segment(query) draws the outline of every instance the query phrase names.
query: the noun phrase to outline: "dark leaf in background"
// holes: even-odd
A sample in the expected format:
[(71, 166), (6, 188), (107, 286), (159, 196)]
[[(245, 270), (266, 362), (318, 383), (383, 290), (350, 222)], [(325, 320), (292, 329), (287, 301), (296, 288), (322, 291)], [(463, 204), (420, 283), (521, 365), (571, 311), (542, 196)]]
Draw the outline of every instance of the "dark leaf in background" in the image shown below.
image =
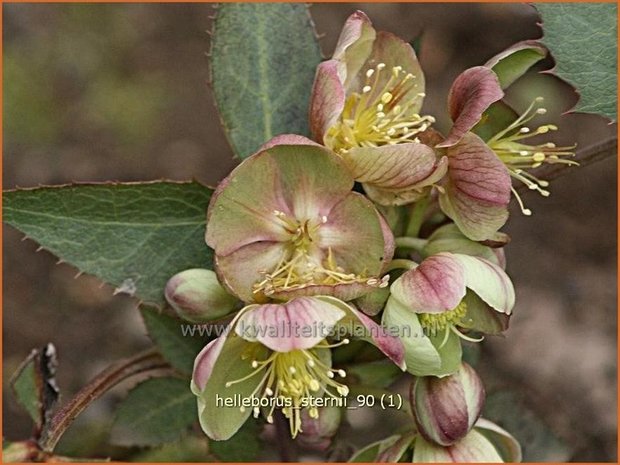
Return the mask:
[(257, 150), (261, 145), (274, 136), (285, 133), (308, 135), (308, 105), (316, 67), (321, 60), (321, 52), (306, 4), (274, 3), (266, 4), (226, 3), (219, 6), (213, 28), (211, 60), (212, 86), (224, 129), (235, 154), (241, 158), (246, 158)]
[(177, 440), (197, 419), (196, 399), (189, 387), (189, 381), (182, 379), (168, 377), (149, 379), (135, 387), (119, 405), (111, 434), (112, 442), (119, 445), (134, 446), (154, 446)]
[(581, 97), (573, 111), (601, 114), (613, 120), (617, 119), (617, 3), (535, 3), (536, 7), (541, 14), (543, 34), (542, 41), (549, 49), (556, 62), (553, 72), (575, 87)]

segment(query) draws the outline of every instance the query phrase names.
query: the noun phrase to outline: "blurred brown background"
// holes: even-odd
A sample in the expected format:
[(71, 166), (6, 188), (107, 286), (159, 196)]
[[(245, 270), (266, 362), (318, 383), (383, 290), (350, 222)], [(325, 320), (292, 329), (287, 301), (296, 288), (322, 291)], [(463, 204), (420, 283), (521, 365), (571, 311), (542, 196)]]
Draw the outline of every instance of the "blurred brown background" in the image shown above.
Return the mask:
[[(213, 7), (205, 4), (54, 5), (34, 4), (4, 4), (4, 188), (85, 181), (175, 179), (195, 178), (213, 185), (235, 165), (219, 123), (207, 83), (208, 30)], [(565, 445), (555, 458), (583, 461), (616, 461), (616, 159), (610, 159), (592, 166), (577, 168), (551, 184), (552, 196), (546, 200), (529, 193), (523, 198), (535, 214), (528, 219), (515, 207), (506, 230), (514, 239), (507, 249), (508, 267), (518, 291), (518, 303), (508, 337), (483, 344), (483, 356), (478, 366), (488, 386), (510, 386), (525, 396), (525, 401)], [(6, 388), (9, 376), (31, 349), (50, 341), (57, 345), (60, 358), (58, 381), (66, 400), (108, 363), (130, 355), (149, 344), (132, 299), (113, 295), (110, 288), (87, 276), (74, 280), (76, 270), (45, 253), (35, 253), (37, 246), (9, 227), (4, 229), (3, 386), (3, 429), (8, 440), (28, 437), (30, 425)], [(540, 37), (535, 10), (522, 4), (319, 4), (311, 9), (326, 57), (331, 53), (344, 19), (358, 7), (367, 12), (378, 29), (391, 31), (409, 41), (424, 32), (421, 59), (427, 82), (425, 113), (436, 114), (440, 128), (446, 124), (445, 100), (450, 83), (463, 69), (483, 62), (517, 40)], [(521, 108), (537, 95), (546, 95), (552, 114), (569, 109), (576, 98), (572, 90), (552, 76), (532, 74), (517, 82), (508, 98)], [(616, 127), (593, 115), (562, 116), (557, 141), (586, 146), (616, 133)], [(79, 452), (98, 450), (118, 397), (114, 393), (91, 406), (78, 426)]]

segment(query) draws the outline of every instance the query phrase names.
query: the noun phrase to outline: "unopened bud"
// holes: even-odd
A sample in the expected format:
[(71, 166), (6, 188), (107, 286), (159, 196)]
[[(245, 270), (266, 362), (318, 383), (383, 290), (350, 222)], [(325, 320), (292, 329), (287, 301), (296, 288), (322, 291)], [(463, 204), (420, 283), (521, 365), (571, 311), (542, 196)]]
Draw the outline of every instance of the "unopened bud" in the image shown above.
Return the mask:
[(318, 450), (326, 450), (331, 444), (331, 440), (335, 435), (340, 425), (342, 417), (342, 412), (340, 408), (330, 406), (317, 409), (314, 407), (306, 408), (301, 411), (302, 427), (302, 433), (298, 436), (298, 440), (306, 447)]
[(165, 289), (166, 300), (180, 317), (190, 322), (199, 323), (216, 319), (226, 315), (235, 309), (238, 303), (237, 299), (226, 292), (217, 279), (216, 275), (213, 271), (205, 269), (188, 269), (173, 276), (168, 282)]
[(457, 372), (444, 378), (430, 377), (422, 377), (417, 379), (412, 388), (411, 399), (414, 416), (419, 432), (428, 440), (440, 445), (447, 446), (453, 444), (465, 436), (471, 429), (480, 415), (484, 402), (485, 394), (482, 382), (473, 368), (463, 362)]

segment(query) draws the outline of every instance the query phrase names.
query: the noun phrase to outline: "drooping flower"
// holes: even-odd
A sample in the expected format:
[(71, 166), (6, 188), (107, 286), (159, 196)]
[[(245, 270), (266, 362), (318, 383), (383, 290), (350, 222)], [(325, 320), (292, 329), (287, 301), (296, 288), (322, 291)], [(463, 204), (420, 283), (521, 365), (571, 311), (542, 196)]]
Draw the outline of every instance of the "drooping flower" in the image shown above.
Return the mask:
[(274, 410), (280, 408), (289, 421), (291, 434), (294, 438), (302, 429), (302, 409), (312, 418), (317, 418), (319, 411), (312, 399), (327, 397), (334, 399), (333, 405), (342, 405), (341, 398), (348, 395), (348, 388), (344, 382), (345, 370), (332, 368), (330, 348), (348, 343), (348, 338), (331, 345), (326, 338), (335, 334), (351, 333), (362, 336), (374, 345), (404, 370), (404, 349), (399, 339), (387, 334), (384, 329), (349, 305), (333, 297), (317, 296), (295, 298), (283, 304), (252, 304), (241, 310), (229, 327), (227, 332), (208, 344), (196, 358), (191, 386), (193, 393), (197, 396), (200, 422), (205, 433), (214, 440), (223, 440), (232, 436), (252, 413), (257, 418), (262, 411), (268, 422), (272, 422)]
[(285, 299), (301, 295), (333, 295), (346, 300), (355, 298), (374, 288), (387, 286), (387, 278), (381, 279), (381, 272), (393, 253), (393, 236), (386, 223), (370, 201), (360, 194), (351, 191), (354, 181), (343, 163), (328, 150), (298, 136), (283, 136), (266, 144), (264, 149), (241, 163), (217, 188), (209, 205), (206, 241), (215, 251), (216, 267), (221, 281), (234, 294), (246, 302), (263, 302), (267, 299)]
[(496, 75), (490, 68), (480, 66), (468, 69), (455, 79), (449, 94), (447, 106), (454, 125), (444, 141), (436, 145), (437, 149), (444, 149), (448, 159), (448, 174), (440, 191), (439, 200), (442, 211), (453, 220), (466, 236), (475, 241), (491, 240), (508, 219), (508, 205), (510, 198), (511, 184), (509, 171), (482, 139), (470, 131), (480, 120), (483, 113), (491, 103), (498, 101), (503, 95)]
[[(504, 94), (502, 89), (507, 87), (545, 55), (546, 51), (539, 43), (532, 41), (524, 41), (511, 47), (492, 58), (483, 66), (471, 68), (465, 71), (455, 79), (450, 91), (448, 104), (453, 126), (446, 139), (438, 147), (451, 147), (460, 142), (470, 130), (483, 135), (487, 145), (507, 169), (510, 176), (544, 196), (549, 196), (548, 182), (539, 178), (526, 171), (547, 164), (555, 164), (578, 165), (567, 157), (574, 157), (573, 146), (558, 147), (554, 142), (527, 142), (530, 138), (547, 134), (558, 129), (555, 124), (538, 124), (532, 128), (528, 124), (539, 117), (546, 114), (547, 110), (542, 106), (543, 98), (538, 96), (520, 116), (511, 107), (502, 100)], [(525, 207), (515, 188), (510, 187), (523, 213), (530, 216), (531, 211)]]
[(454, 374), (441, 378), (431, 376), (419, 377), (412, 383), (410, 397), (411, 406), (418, 432), (429, 442), (444, 446), (448, 446), (456, 443), (468, 434), (481, 414), (485, 398), (485, 391), (481, 380), (473, 368), (464, 362)]
[(407, 370), (413, 374), (421, 376), (444, 376), (457, 370), (461, 360), (461, 339), (478, 341), (463, 333), (472, 330), (486, 334), (498, 334), (506, 330), (515, 299), (513, 284), (502, 268), (480, 257), (449, 253), (440, 253), (426, 259), (417, 267), (406, 272), (392, 284), (390, 296), (383, 315), (383, 321), (386, 327), (411, 327), (411, 337), (402, 338), (406, 352)]
[(390, 33), (375, 31), (366, 15), (359, 11), (349, 17), (344, 26), (332, 58), (318, 66), (312, 93), (310, 108), (311, 127), (315, 140), (331, 149), (343, 159), (357, 181), (362, 183), (368, 196), (378, 203), (385, 205), (398, 205), (412, 202), (422, 197), (446, 172), (447, 160), (436, 156), (432, 148), (425, 144), (425, 134), (434, 121), (434, 117), (420, 115), (424, 94), (424, 77), (414, 51), (410, 45)]

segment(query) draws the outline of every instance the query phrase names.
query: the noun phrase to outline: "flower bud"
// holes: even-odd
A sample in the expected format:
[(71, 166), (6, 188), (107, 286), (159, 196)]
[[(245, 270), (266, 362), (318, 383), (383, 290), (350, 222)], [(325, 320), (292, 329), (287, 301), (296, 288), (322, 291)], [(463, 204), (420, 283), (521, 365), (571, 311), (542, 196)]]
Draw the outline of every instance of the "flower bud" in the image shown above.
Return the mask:
[(462, 363), (457, 372), (444, 378), (430, 377), (424, 377), (418, 378), (413, 386), (411, 394), (412, 409), (419, 432), (429, 441), (444, 446), (452, 445), (466, 435), (471, 429), (480, 415), (484, 402), (485, 394), (482, 382), (473, 368), (465, 363)]
[(173, 276), (168, 282), (165, 289), (165, 298), (180, 317), (188, 321), (197, 323), (217, 319), (226, 315), (235, 309), (238, 302), (236, 298), (227, 293), (218, 281), (216, 275), (213, 271), (205, 269), (188, 269)]
[(298, 436), (298, 440), (306, 447), (318, 450), (325, 450), (330, 446), (332, 437), (335, 435), (340, 425), (342, 414), (341, 409), (337, 407), (323, 407), (319, 409), (313, 408), (306, 408), (301, 411), (302, 427), (302, 433)]

